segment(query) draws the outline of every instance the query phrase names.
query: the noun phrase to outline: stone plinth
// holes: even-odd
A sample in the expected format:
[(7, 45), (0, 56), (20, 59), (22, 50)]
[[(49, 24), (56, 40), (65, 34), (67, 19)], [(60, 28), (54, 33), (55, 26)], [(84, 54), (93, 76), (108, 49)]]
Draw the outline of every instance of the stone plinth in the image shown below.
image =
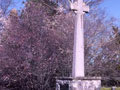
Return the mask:
[(56, 90), (78, 90), (78, 89), (75, 88), (79, 88), (79, 90), (95, 90), (100, 90), (101, 86), (101, 78), (99, 77), (80, 77), (76, 78), (68, 77), (63, 77), (59, 78), (56, 78)]

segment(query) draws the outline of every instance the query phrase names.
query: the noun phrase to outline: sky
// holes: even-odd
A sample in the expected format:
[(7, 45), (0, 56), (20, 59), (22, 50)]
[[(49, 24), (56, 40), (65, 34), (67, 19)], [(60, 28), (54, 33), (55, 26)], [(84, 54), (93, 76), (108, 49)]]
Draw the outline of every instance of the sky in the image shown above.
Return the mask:
[[(104, 2), (99, 6), (103, 9), (104, 9), (109, 17), (113, 16), (114, 17), (120, 19), (120, 0), (104, 0)], [(17, 3), (13, 6), (16, 7), (18, 9), (22, 8), (24, 5), (21, 3), (26, 0), (13, 0)]]
[(17, 8), (15, 9), (21, 10), (24, 6), (23, 1), (27, 1), (25, 0), (14, 0), (14, 4), (10, 7), (10, 9), (13, 8)]
[(112, 16), (118, 18), (120, 18), (120, 0), (106, 0), (101, 4), (101, 8), (105, 9), (107, 13), (107, 15)]

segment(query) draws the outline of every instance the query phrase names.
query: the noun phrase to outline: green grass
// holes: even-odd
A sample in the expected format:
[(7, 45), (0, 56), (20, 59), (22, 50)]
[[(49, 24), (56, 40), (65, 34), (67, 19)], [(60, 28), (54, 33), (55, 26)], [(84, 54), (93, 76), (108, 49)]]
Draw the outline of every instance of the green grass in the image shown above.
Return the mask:
[(119, 87), (117, 88), (116, 89), (116, 90), (120, 90), (120, 87)]
[[(111, 90), (111, 88), (108, 88), (105, 87), (101, 88), (101, 90)], [(116, 90), (120, 90), (120, 87), (119, 87), (117, 88), (116, 89)]]
[(111, 88), (107, 88), (103, 87), (105, 88), (101, 88), (101, 90), (111, 90)]

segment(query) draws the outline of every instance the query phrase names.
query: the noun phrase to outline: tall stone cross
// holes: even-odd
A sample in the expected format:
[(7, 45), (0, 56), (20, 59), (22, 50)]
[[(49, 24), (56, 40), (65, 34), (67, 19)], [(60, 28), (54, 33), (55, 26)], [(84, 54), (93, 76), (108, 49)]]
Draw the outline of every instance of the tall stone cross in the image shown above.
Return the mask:
[(101, 78), (99, 77), (85, 77), (84, 68), (84, 38), (83, 23), (83, 15), (87, 12), (89, 11), (89, 7), (84, 4), (86, 3), (83, 3), (83, 0), (78, 0), (77, 2), (71, 3), (72, 0), (70, 1), (70, 9), (74, 11), (75, 11), (76, 15), (75, 31), (74, 32), (74, 43), (73, 58), (73, 63), (72, 74), (72, 78), (70, 77), (62, 78), (58, 78), (56, 81), (56, 90), (64, 90), (62, 89), (69, 90), (100, 90), (101, 86)]
[(76, 77), (74, 78), (79, 77), (83, 77), (85, 76), (84, 69), (84, 38), (83, 23), (83, 17), (84, 13), (89, 12), (89, 7), (84, 4), (86, 3), (83, 3), (83, 0), (79, 0), (76, 2), (71, 4), (70, 7), (72, 10), (76, 11), (76, 21), (75, 25), (74, 38), (74, 43), (73, 58), (73, 62), (72, 73), (72, 77)]

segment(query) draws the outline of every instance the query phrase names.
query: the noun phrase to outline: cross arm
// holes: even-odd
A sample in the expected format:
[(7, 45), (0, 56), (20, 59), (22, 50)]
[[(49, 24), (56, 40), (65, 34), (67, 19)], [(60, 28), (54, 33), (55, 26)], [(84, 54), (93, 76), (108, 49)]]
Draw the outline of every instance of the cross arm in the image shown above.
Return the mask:
[(84, 3), (83, 4), (83, 12), (88, 13), (89, 11), (89, 6), (85, 6), (87, 5)]
[[(79, 7), (78, 3), (76, 2), (73, 3), (69, 0), (68, 0), (70, 5), (70, 9), (74, 11), (78, 11)], [(89, 6), (87, 6), (84, 2), (82, 5), (83, 9), (82, 7), (83, 12), (88, 13), (89, 11)]]

